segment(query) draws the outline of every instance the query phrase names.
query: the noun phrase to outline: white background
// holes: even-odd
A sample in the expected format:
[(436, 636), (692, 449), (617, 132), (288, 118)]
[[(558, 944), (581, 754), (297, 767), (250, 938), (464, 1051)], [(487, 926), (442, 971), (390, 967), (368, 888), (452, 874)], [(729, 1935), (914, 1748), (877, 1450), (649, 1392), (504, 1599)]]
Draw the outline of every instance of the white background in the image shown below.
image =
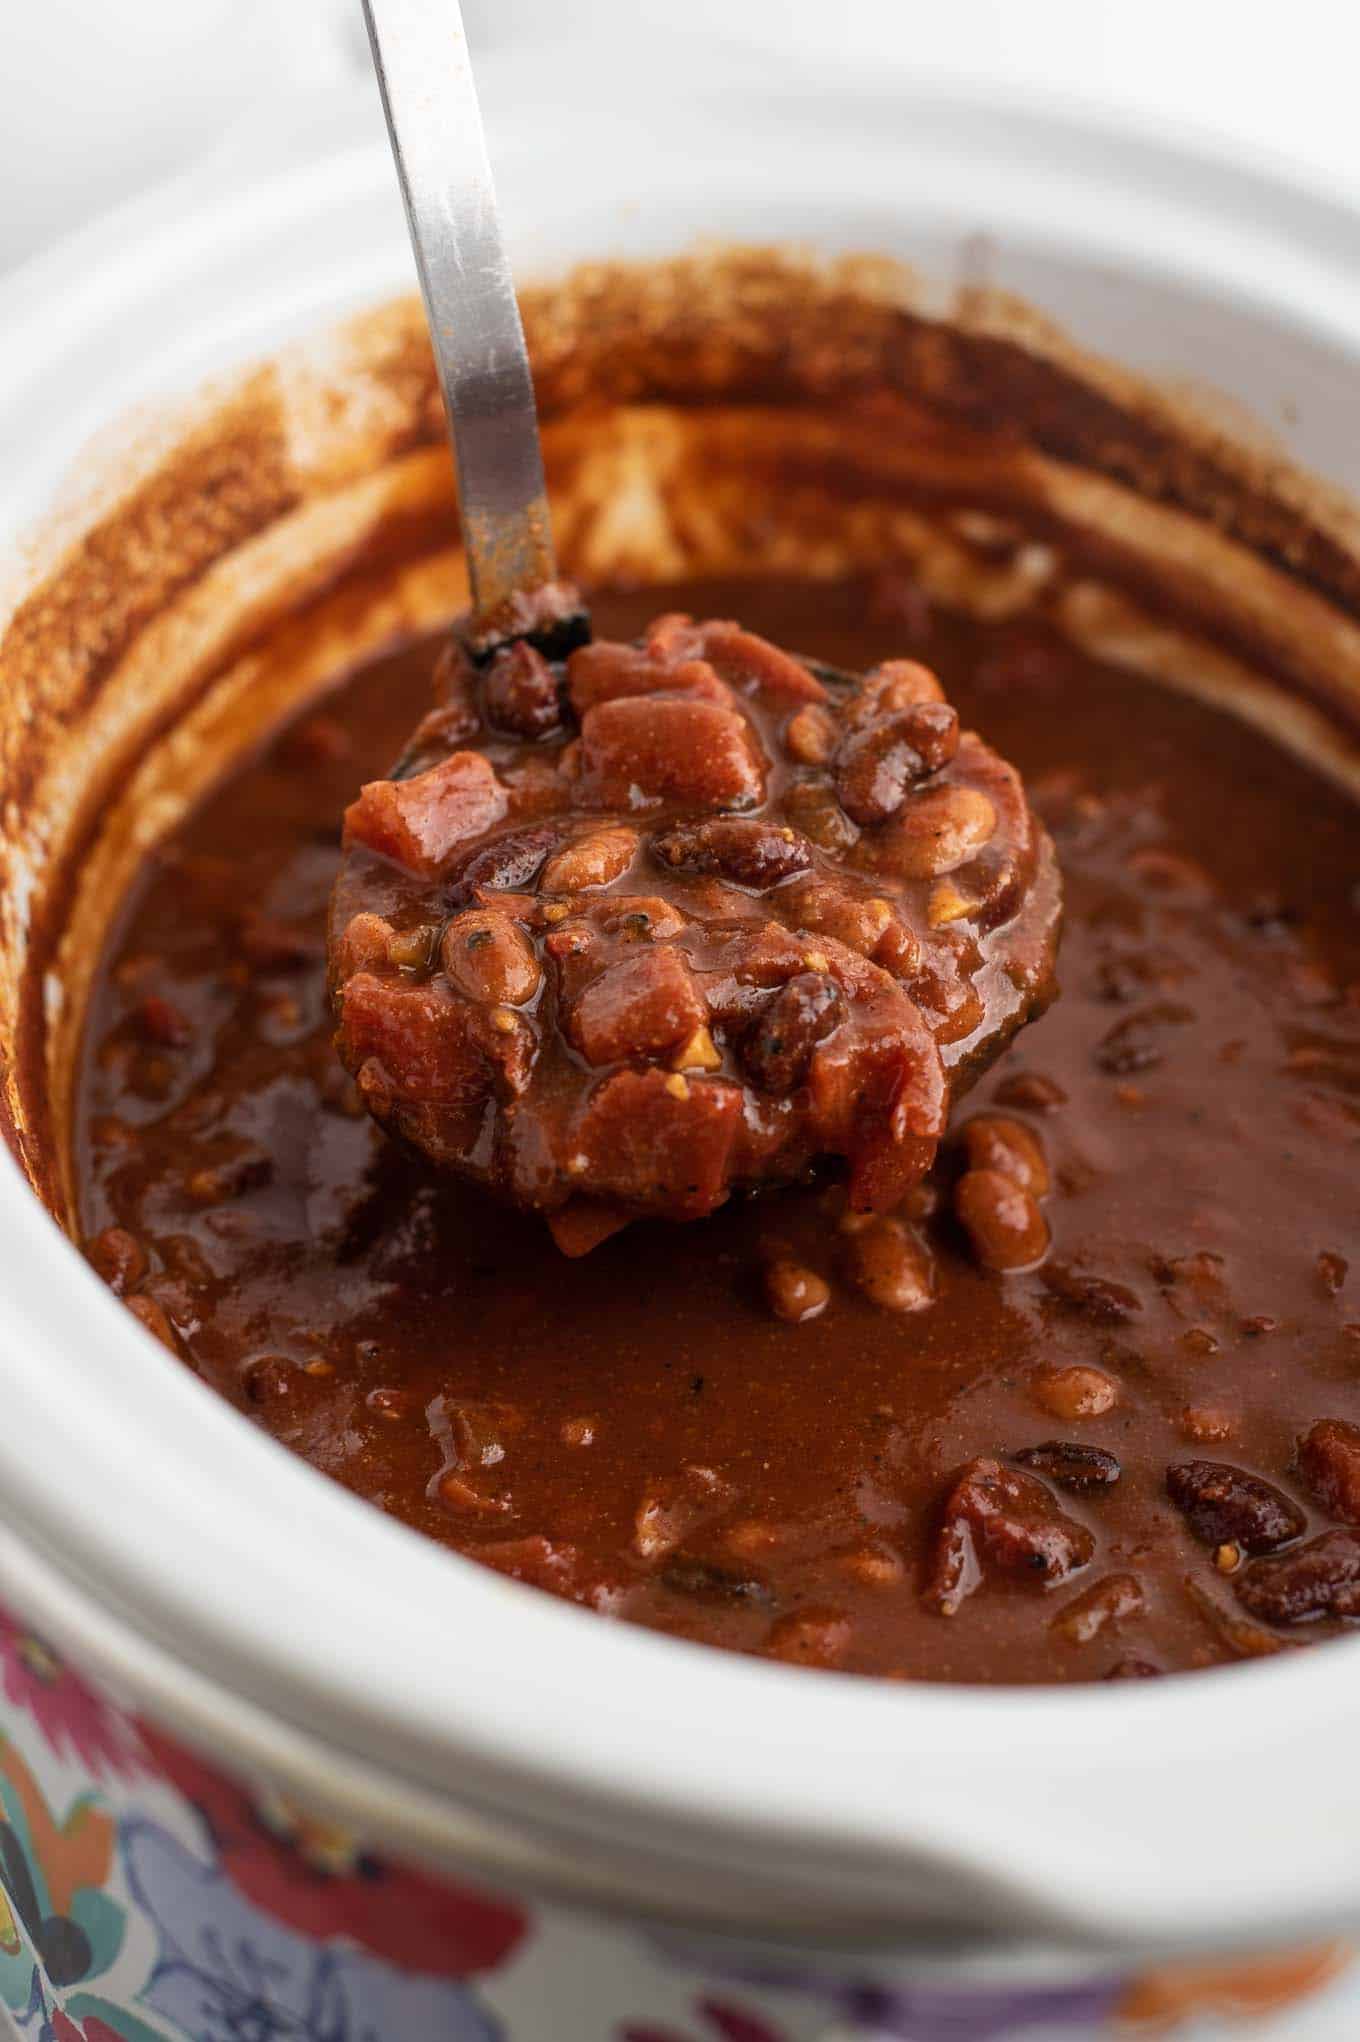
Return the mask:
[[(791, 43), (827, 56), (870, 53), (880, 65), (926, 76), (1006, 83), (1049, 102), (1073, 100), (1228, 135), (1258, 158), (1294, 158), (1339, 187), (1360, 190), (1360, 9), (1353, 0), (466, 0), (473, 45), (487, 50), (549, 35), (590, 43), (593, 61), (616, 74), (621, 93), (665, 91), (647, 61), (648, 31), (658, 27), (709, 40), (717, 63), (731, 43)], [(255, 151), (297, 150), (331, 129), (338, 107), (370, 91), (358, 0), (0, 0), (0, 272), (151, 183), (206, 162), (220, 176)], [(561, 107), (561, 132), (569, 132), (570, 107)]]

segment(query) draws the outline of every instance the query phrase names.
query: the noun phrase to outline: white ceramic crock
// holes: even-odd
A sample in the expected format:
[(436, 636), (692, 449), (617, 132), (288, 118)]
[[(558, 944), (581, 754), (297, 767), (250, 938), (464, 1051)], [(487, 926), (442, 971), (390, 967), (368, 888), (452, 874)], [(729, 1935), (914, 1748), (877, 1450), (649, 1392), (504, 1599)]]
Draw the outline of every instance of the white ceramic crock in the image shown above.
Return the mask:
[[(8, 1158), (0, 1169), (4, 1421), (0, 1428), (0, 1595), (115, 1698), (220, 1762), (410, 1860), (519, 1896), (540, 1924), (532, 1985), (485, 1986), (484, 2031), (430, 2006), (334, 2034), (513, 2034), (516, 2042), (593, 2042), (609, 2034), (810, 2038), (831, 2028), (922, 2038), (1019, 2032), (1023, 1994), (1033, 2032), (1094, 2033), (1125, 1973), (1156, 1957), (1286, 1944), (1360, 1925), (1360, 1640), (1194, 1680), (1013, 1693), (891, 1686), (789, 1672), (602, 1622), (442, 1553), (357, 1502), (248, 1427), (145, 1337), (60, 1236)], [(1055, 111), (914, 98), (903, 83), (743, 66), (707, 84), (680, 43), (663, 62), (669, 90), (640, 99), (551, 47), (487, 77), (499, 181), (521, 275), (544, 275), (585, 257), (668, 253), (700, 236), (883, 251), (915, 264), (944, 291), (984, 278), (1044, 307), (1081, 343), (1152, 375), (1209, 385), (1275, 432), (1295, 459), (1360, 495), (1360, 214), (1299, 182)], [(408, 259), (383, 144), (367, 98), (335, 121), (347, 144), (279, 169), (246, 166), (235, 188), (192, 183), (125, 212), (22, 272), (1, 302), (0, 515), (9, 534), (42, 514), (83, 445), (117, 415), (408, 286)], [(176, 2027), (144, 1981), (137, 2001), (147, 2034), (236, 2034), (227, 2024)], [(927, 2001), (955, 1989), (992, 1999), (956, 2030)], [(23, 2031), (67, 2037), (48, 2007)], [(727, 1970), (745, 1984), (725, 1992), (695, 1984)]]

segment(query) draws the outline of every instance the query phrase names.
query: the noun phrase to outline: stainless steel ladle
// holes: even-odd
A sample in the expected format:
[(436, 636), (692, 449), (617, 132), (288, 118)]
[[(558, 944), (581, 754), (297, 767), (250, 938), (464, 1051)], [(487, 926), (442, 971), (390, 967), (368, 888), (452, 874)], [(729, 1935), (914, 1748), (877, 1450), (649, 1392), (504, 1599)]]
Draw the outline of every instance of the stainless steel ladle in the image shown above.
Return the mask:
[(459, 0), (364, 0), (365, 15), (453, 444), (473, 611), (461, 634), (476, 656), (483, 659), (510, 639), (527, 638), (557, 657), (589, 637), (589, 622), (576, 590), (557, 579), (531, 371), (509, 261), (506, 253)]

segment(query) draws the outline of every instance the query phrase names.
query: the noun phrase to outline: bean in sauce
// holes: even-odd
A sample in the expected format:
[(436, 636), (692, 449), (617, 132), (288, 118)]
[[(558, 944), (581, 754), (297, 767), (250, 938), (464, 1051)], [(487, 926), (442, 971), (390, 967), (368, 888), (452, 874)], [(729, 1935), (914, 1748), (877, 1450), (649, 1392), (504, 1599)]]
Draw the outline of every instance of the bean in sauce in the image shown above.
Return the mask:
[[(699, 1224), (620, 1223), (605, 1203), (579, 1217), (593, 1251), (567, 1260), (541, 1224), (433, 1174), (374, 1128), (334, 1056), (321, 962), (340, 814), (359, 777), (385, 768), (428, 697), (435, 646), (417, 645), (371, 665), (233, 777), (150, 863), (109, 943), (90, 1014), (80, 1096), (78, 1167), (90, 1259), (166, 1346), (257, 1424), (374, 1505), (500, 1572), (619, 1619), (802, 1666), (972, 1683), (1142, 1679), (1329, 1637), (1360, 1618), (1360, 1226), (1353, 1181), (1360, 1154), (1360, 817), (1342, 793), (1221, 712), (1075, 654), (1037, 622), (978, 624), (917, 603), (922, 652), (962, 715), (1018, 765), (1057, 842), (1067, 894), (1061, 994), (962, 1106), (938, 1175), (866, 1240), (833, 1181), (732, 1202)], [(699, 615), (735, 614), (782, 645), (860, 672), (900, 650), (900, 612), (861, 583), (808, 589), (771, 583), (598, 597), (600, 629), (626, 638), (664, 603)], [(843, 762), (853, 819), (815, 782), (785, 844), (887, 828), (932, 739), (902, 674), (901, 729)], [(535, 988), (512, 918), (452, 960), (515, 1021)], [(496, 676), (495, 718), (515, 734), (555, 728), (557, 695), (527, 660)], [(975, 818), (942, 816), (930, 831), (911, 802), (910, 860), (936, 885), (958, 884)], [(571, 887), (620, 883), (634, 848), (623, 824), (569, 846)], [(498, 844), (497, 888), (529, 887), (561, 847), (526, 830)], [(707, 885), (760, 846), (680, 837), (663, 852)], [(810, 705), (791, 713), (791, 755), (824, 767), (833, 737)], [(437, 928), (396, 969), (423, 970)], [(996, 1180), (987, 1197), (957, 1196), (970, 1176)], [(1023, 1194), (1022, 1226), (996, 1221)], [(819, 1025), (811, 1002), (788, 1039)]]

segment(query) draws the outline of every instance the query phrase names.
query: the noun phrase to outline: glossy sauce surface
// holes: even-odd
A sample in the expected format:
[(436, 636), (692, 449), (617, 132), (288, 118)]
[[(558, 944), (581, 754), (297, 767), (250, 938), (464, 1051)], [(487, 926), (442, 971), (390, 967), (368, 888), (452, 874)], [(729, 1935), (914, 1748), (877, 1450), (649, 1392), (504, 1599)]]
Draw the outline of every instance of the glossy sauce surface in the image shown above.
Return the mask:
[[(426, 703), (432, 646), (376, 664), (227, 783), (153, 863), (117, 929), (92, 1008), (81, 1097), (79, 1163), (91, 1256), (191, 1367), (294, 1451), (420, 1531), (605, 1612), (720, 1645), (869, 1673), (966, 1682), (1063, 1680), (1185, 1668), (1319, 1640), (1341, 1627), (1268, 1575), (1320, 1534), (1350, 1540), (1349, 1427), (1360, 1425), (1360, 1226), (1353, 1186), (1360, 1141), (1360, 818), (1343, 795), (1222, 714), (1075, 655), (1035, 623), (983, 627), (847, 588), (740, 585), (599, 599), (598, 627), (625, 636), (663, 605), (725, 616), (851, 670), (897, 655), (929, 660), (962, 714), (1019, 767), (1056, 840), (1068, 902), (1058, 1000), (960, 1106), (946, 1160), (901, 1224), (934, 1299), (916, 1311), (888, 1310), (836, 1185), (767, 1194), (687, 1226), (642, 1222), (568, 1263), (537, 1220), (504, 1212), (399, 1150), (368, 1122), (334, 1056), (325, 993), (324, 928), (341, 812), (359, 781), (385, 768)], [(1042, 1151), (1047, 1253), (1017, 1273), (988, 1270), (954, 1207), (967, 1121), (994, 1110)], [(772, 1262), (823, 1280), (829, 1302), (799, 1325), (770, 1310)], [(1287, 1516), (1240, 1487), (1218, 1504), (1201, 1480), (1166, 1473), (1203, 1460), (1270, 1483)], [(1065, 1540), (1063, 1565), (1044, 1569), (1053, 1540), (1020, 1538), (1036, 1498)], [(951, 1521), (967, 1547), (957, 1597), (938, 1587)], [(1346, 1548), (1320, 1562), (1347, 1612)], [(1000, 1469), (958, 1495), (958, 1470), (980, 1459)], [(1016, 1461), (1053, 1441), (1100, 1452)]]

